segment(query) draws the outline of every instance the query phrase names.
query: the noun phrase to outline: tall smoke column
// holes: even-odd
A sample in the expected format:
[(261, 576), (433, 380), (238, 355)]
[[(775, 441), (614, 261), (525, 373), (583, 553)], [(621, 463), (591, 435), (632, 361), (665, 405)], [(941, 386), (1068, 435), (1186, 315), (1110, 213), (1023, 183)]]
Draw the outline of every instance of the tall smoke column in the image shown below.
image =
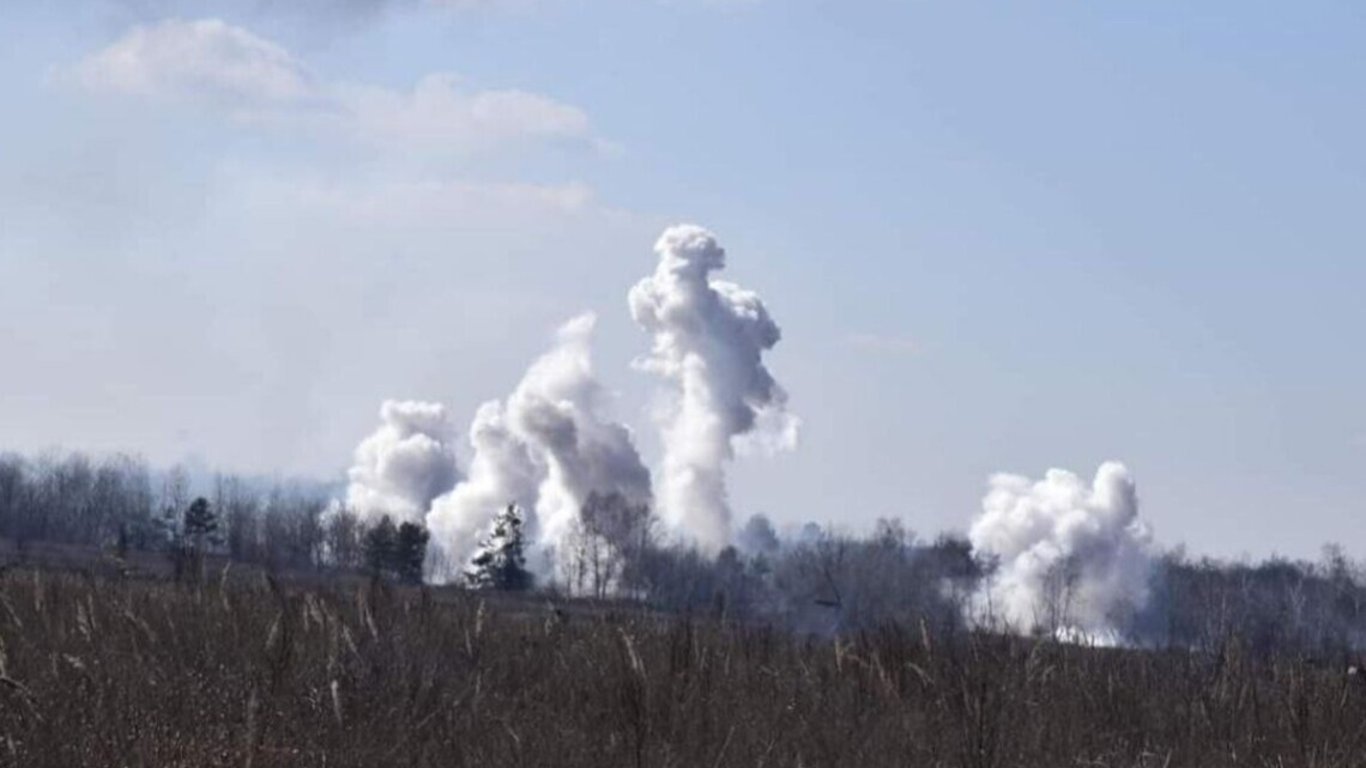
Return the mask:
[(638, 454), (630, 430), (605, 416), (607, 393), (595, 376), (591, 358), (591, 342), (597, 318), (586, 313), (560, 327), (554, 348), (532, 364), (506, 403), (488, 402), (480, 410), (470, 433), (475, 452), (468, 480), (435, 502), (427, 520), (437, 543), (457, 562), (463, 562), (476, 547), (478, 537), (502, 507), (514, 502), (528, 512), (530, 533), (536, 545), (549, 549), (561, 544), (589, 493), (618, 493), (635, 503), (650, 501), (650, 476)]
[(1002, 621), (1024, 633), (1038, 627), (1057, 632), (1060, 637), (1114, 644), (1122, 634), (1118, 622), (1124, 612), (1140, 609), (1147, 601), (1151, 569), (1150, 528), (1139, 518), (1136, 487), (1125, 465), (1109, 461), (1100, 467), (1090, 487), (1074, 473), (1056, 469), (1049, 470), (1041, 482), (1005, 473), (992, 477), (981, 515), (974, 523), (968, 536), (976, 552), (999, 558), (999, 568), (977, 596), (974, 619)]
[(423, 402), (388, 400), (380, 408), (381, 427), (356, 447), (353, 466), (348, 471), (349, 482), (345, 504), (363, 522), (372, 523), (387, 515), (397, 523), (422, 521), (432, 501), (452, 488), (460, 477), (452, 447), (455, 432), (443, 405)]
[(515, 432), (524, 439), (546, 471), (536, 506), (540, 527), (540, 540), (545, 544), (558, 544), (567, 533), (590, 493), (620, 494), (630, 503), (651, 502), (651, 477), (636, 449), (630, 429), (605, 416), (608, 394), (595, 375), (590, 350), (597, 318), (589, 312), (570, 321), (558, 330), (556, 347), (533, 364), (508, 402), (509, 417)]
[(757, 294), (728, 282), (711, 279), (711, 274), (726, 267), (726, 253), (711, 233), (697, 226), (683, 225), (667, 229), (654, 247), (659, 259), (657, 270), (630, 290), (629, 303), (634, 320), (653, 336), (652, 352), (637, 365), (674, 383), (677, 395), (661, 418), (664, 452), (661, 485), (658, 494), (663, 515), (675, 530), (694, 540), (704, 551), (715, 553), (730, 542), (731, 514), (727, 495), (725, 466), (733, 457), (738, 438), (751, 438), (767, 446), (788, 447), (795, 442), (798, 423), (786, 410), (786, 395), (762, 362), (763, 353), (779, 343), (780, 331)]

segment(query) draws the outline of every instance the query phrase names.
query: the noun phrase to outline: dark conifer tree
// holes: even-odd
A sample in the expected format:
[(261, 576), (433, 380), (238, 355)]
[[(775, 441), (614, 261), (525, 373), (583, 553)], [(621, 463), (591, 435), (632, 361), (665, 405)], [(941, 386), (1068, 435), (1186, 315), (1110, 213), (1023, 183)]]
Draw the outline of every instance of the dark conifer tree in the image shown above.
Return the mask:
[(533, 581), (531, 573), (526, 569), (525, 548), (522, 513), (515, 504), (511, 504), (496, 516), (492, 532), (481, 544), (466, 571), (466, 579), (471, 586), (477, 588), (488, 588), (507, 591), (523, 591), (531, 588)]

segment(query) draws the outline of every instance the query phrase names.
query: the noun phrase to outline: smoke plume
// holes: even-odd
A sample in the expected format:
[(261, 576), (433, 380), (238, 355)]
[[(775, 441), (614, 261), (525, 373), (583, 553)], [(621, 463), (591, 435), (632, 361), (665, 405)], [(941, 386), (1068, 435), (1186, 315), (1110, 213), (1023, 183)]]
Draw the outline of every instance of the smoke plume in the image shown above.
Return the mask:
[(353, 466), (348, 471), (349, 482), (345, 504), (362, 522), (372, 523), (387, 515), (397, 523), (422, 521), (432, 501), (452, 488), (460, 477), (452, 447), (454, 431), (444, 406), (433, 403), (389, 400), (383, 403), (379, 413), (382, 423), (381, 427), (356, 447)]
[(1151, 563), (1149, 527), (1139, 519), (1136, 486), (1125, 466), (1112, 462), (1101, 465), (1091, 486), (1071, 472), (1052, 469), (1038, 483), (1019, 476), (1004, 474), (993, 476), (981, 513), (968, 534), (975, 552), (1000, 559), (998, 569), (984, 585), (973, 606), (974, 620), (1004, 622), (1016, 631), (1044, 630), (1061, 638), (1111, 644), (1121, 639), (1123, 617), (1146, 604)]
[(795, 442), (798, 421), (786, 411), (786, 394), (763, 364), (762, 355), (779, 343), (780, 331), (757, 294), (710, 276), (725, 267), (726, 254), (710, 231), (684, 224), (665, 231), (654, 248), (660, 259), (656, 271), (630, 290), (629, 303), (634, 321), (653, 336), (652, 352), (636, 364), (674, 384), (673, 398), (660, 418), (664, 447), (662, 475), (658, 496), (662, 514), (673, 529), (713, 554), (730, 542), (732, 517), (727, 496), (725, 469), (741, 439), (772, 448), (789, 447)]
[(630, 429), (605, 417), (608, 394), (594, 374), (590, 347), (597, 318), (589, 313), (573, 319), (559, 329), (554, 348), (535, 362), (506, 401), (485, 403), (476, 416), (470, 435), (474, 450), (468, 479), (434, 502), (427, 520), (435, 541), (457, 562), (463, 562), (477, 545), (477, 538), (500, 509), (513, 502), (527, 511), (530, 537), (543, 549), (560, 545), (590, 494), (618, 494), (634, 503), (650, 502), (650, 474), (638, 455)]

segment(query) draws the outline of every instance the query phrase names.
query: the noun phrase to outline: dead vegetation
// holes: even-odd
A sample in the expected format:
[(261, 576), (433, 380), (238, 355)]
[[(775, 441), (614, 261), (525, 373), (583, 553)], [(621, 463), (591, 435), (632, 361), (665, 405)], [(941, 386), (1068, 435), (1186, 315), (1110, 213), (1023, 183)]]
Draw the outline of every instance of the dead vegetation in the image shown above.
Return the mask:
[(377, 588), (317, 590), (263, 580), (248, 586), (213, 579), (197, 587), (12, 569), (0, 577), (0, 764), (19, 766), (747, 766), (1299, 766), (1320, 768), (1363, 765), (1366, 687), (1339, 664), (1254, 658), (1233, 641), (1214, 654), (1104, 650), (964, 633), (935, 636), (925, 627), (891, 627), (837, 640), (798, 638), (784, 631), (618, 613), (561, 611), (535, 602), (510, 603), (463, 593)]

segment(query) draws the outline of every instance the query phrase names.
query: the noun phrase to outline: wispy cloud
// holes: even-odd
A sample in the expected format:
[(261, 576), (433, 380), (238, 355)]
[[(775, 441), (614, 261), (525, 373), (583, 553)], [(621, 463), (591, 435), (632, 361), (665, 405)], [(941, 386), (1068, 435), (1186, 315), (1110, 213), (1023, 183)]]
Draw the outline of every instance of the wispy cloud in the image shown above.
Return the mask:
[(475, 11), (509, 9), (515, 11), (527, 9), (540, 4), (545, 0), (290, 0), (286, 2), (266, 2), (262, 0), (114, 0), (124, 11), (141, 18), (156, 18), (176, 13), (186, 14), (188, 8), (212, 8), (218, 13), (256, 17), (270, 16), (301, 19), (322, 24), (372, 20), (390, 11), (408, 11), (426, 9), (453, 11)]
[(340, 86), (334, 89), (334, 102), (340, 109), (347, 125), (360, 139), (411, 148), (415, 145), (435, 149), (452, 146), (473, 149), (486, 148), (510, 141), (579, 141), (591, 144), (596, 143), (588, 116), (578, 108), (539, 94), (517, 90), (479, 90), (472, 88), (456, 74), (439, 73), (426, 76), (410, 91), (402, 92), (384, 88)]
[(300, 107), (316, 99), (321, 90), (302, 63), (281, 46), (217, 19), (192, 21), (170, 20), (153, 25), (137, 26), (109, 46), (85, 58), (73, 69), (74, 79), (88, 90), (149, 98), (193, 100), (230, 109), (260, 110), (269, 108)]
[[(314, 28), (368, 23), (394, 13), (492, 14), (499, 13), (523, 15), (548, 10), (574, 10), (592, 4), (572, 0), (177, 0), (85, 0), (86, 4), (104, 9), (112, 4), (128, 17), (140, 19), (155, 19), (174, 14), (191, 15), (200, 12), (228, 15), (237, 18), (271, 18), (306, 22)], [(641, 5), (649, 3), (661, 6), (701, 6), (726, 11), (760, 5), (764, 0), (635, 0)]]
[(850, 333), (845, 338), (845, 343), (852, 348), (870, 352), (893, 355), (908, 355), (920, 351), (920, 345), (908, 337), (867, 333)]
[(471, 154), (517, 143), (576, 142), (595, 148), (609, 146), (595, 135), (588, 116), (580, 109), (544, 95), (513, 89), (480, 89), (451, 73), (432, 73), (407, 90), (326, 80), (315, 75), (304, 63), (280, 45), (216, 18), (191, 21), (171, 20), (135, 27), (120, 39), (80, 61), (69, 71), (69, 78), (88, 91), (167, 102), (188, 103), (220, 112), (240, 122), (299, 124), (379, 147), (456, 154)]

